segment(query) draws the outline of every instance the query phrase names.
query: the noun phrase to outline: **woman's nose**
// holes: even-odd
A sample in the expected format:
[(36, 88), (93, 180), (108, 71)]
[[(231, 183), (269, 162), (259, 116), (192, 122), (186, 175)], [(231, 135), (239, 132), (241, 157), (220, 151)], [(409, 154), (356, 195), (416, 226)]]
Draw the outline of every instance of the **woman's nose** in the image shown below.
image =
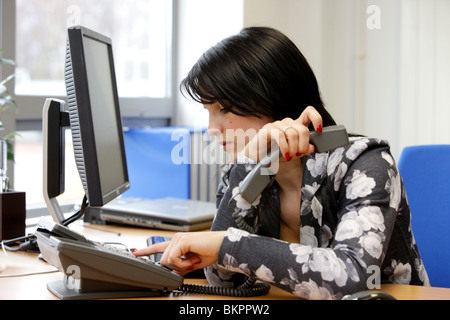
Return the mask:
[(221, 131), (220, 130), (216, 128), (213, 128), (210, 126), (209, 125), (207, 131), (208, 135), (213, 136), (217, 136), (221, 134)]
[(218, 136), (222, 135), (222, 132), (223, 130), (219, 123), (216, 121), (215, 121), (213, 117), (210, 117), (209, 119), (209, 123), (208, 127), (207, 132), (210, 136)]

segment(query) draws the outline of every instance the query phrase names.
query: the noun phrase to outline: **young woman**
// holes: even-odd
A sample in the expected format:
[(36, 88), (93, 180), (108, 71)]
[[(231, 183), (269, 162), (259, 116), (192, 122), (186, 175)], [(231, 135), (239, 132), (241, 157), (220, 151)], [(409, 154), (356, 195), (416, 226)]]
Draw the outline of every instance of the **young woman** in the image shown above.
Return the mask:
[[(183, 275), (195, 269), (204, 268), (208, 281), (215, 286), (234, 287), (244, 282), (247, 277), (267, 282), (307, 299), (340, 299), (346, 294), (366, 289), (383, 282), (423, 285), (430, 284), (411, 231), (410, 213), (404, 187), (387, 142), (365, 137), (351, 137), (350, 145), (325, 153), (316, 153), (309, 141), (309, 130), (319, 131), (335, 122), (323, 105), (316, 79), (308, 63), (296, 46), (283, 34), (272, 28), (245, 28), (240, 34), (224, 40), (210, 49), (199, 59), (181, 86), (191, 96), (209, 111), (209, 134), (216, 136), (234, 161), (223, 168), (223, 178), (217, 192), (217, 214), (210, 232), (176, 234), (171, 241), (137, 251), (137, 255), (164, 253), (161, 263)], [(276, 141), (283, 155), (279, 161), (277, 173), (271, 177), (271, 183), (254, 203), (248, 203), (240, 195), (239, 185), (271, 145), (266, 141)], [(245, 222), (245, 228), (236, 222), (236, 212)]]

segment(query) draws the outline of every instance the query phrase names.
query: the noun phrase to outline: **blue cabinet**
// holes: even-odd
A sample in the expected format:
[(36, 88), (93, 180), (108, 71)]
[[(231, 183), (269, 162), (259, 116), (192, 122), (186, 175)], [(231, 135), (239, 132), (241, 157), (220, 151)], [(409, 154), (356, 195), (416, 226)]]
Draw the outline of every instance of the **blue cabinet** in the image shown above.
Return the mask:
[[(208, 161), (209, 156), (221, 150), (212, 148), (214, 143), (204, 130), (182, 127), (163, 127), (159, 128), (144, 128), (125, 130), (124, 136), (128, 170), (131, 188), (122, 197), (143, 197), (153, 199), (158, 198), (171, 197), (209, 201), (214, 201), (217, 184), (219, 180), (219, 169), (221, 160)], [(217, 153), (223, 158), (224, 154)]]

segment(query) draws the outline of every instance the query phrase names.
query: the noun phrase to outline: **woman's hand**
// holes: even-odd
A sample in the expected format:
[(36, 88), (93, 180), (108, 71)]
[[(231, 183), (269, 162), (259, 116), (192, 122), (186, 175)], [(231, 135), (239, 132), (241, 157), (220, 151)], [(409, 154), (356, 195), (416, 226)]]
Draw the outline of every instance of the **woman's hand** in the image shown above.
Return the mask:
[(159, 253), (163, 253), (160, 264), (171, 269), (182, 276), (194, 270), (203, 268), (213, 264), (217, 261), (220, 248), (224, 238), (226, 231), (220, 232), (209, 232), (187, 233), (178, 233), (174, 235), (171, 241), (155, 244), (149, 247), (135, 251), (134, 254), (138, 256), (145, 256)]
[(309, 106), (302, 113), (298, 119), (294, 120), (290, 118), (286, 118), (282, 120), (266, 124), (250, 142), (246, 146), (242, 152), (244, 155), (258, 162), (262, 159), (262, 157), (269, 154), (268, 147), (271, 141), (275, 140), (279, 147), (281, 152), (286, 160), (290, 161), (295, 158), (301, 158), (314, 152), (314, 146), (309, 143), (309, 130), (308, 126), (312, 123), (317, 132), (322, 132), (322, 117), (313, 107)]

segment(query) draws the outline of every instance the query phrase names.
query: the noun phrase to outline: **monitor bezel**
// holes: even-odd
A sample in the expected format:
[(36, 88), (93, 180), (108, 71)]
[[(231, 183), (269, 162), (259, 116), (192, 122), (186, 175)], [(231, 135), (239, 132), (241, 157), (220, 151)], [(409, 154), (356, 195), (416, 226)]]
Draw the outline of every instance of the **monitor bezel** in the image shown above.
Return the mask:
[[(81, 26), (76, 26), (68, 28), (68, 34), (66, 64), (65, 72), (66, 76), (66, 85), (69, 109), (70, 121), (74, 146), (75, 158), (82, 183), (90, 206), (103, 206), (130, 188), (123, 134), (123, 129), (116, 79), (111, 39), (99, 33)], [(84, 49), (84, 38), (89, 38), (95, 41), (101, 42), (107, 46), (109, 55), (109, 62), (114, 100), (114, 106), (116, 122), (116, 127), (118, 131), (119, 143), (122, 161), (122, 169), (124, 177), (124, 182), (108, 192), (104, 191), (101, 186), (99, 164), (94, 131), (94, 127), (88, 79)]]

